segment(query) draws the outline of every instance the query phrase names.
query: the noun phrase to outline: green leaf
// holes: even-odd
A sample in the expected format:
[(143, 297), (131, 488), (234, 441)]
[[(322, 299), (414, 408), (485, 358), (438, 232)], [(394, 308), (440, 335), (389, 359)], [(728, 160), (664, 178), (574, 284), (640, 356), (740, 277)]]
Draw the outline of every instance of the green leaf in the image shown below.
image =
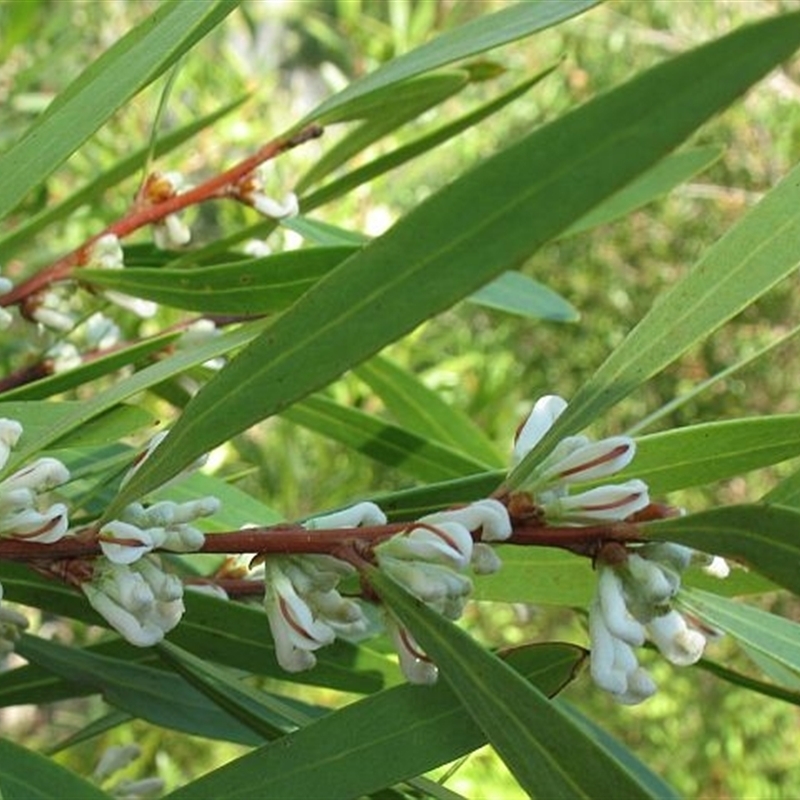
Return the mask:
[(156, 647), (166, 661), (188, 682), (226, 712), (263, 738), (269, 740), (277, 738), (309, 720), (311, 707), (304, 713), (280, 698), (251, 687), (233, 676), (232, 671), (215, 666), (165, 640)]
[(387, 408), (402, 425), (423, 436), (449, 446), (489, 466), (502, 466), (502, 460), (493, 444), (478, 426), (459, 410), (445, 403), (438, 393), (430, 389), (417, 377), (388, 359), (378, 356), (366, 362), (355, 370), (355, 374), (368, 385), (381, 399)]
[[(169, 800), (185, 800), (213, 797), (219, 800), (276, 797), (286, 800), (316, 797), (323, 785), (326, 800), (360, 797), (407, 779), (462, 756), (485, 743), (486, 739), (445, 683), (427, 687), (402, 685), (356, 702), (238, 760), (169, 795)], [(521, 648), (507, 653), (509, 662), (544, 693), (555, 694), (572, 678), (585, 652), (571, 645), (548, 644)]]
[(313, 122), (325, 123), (348, 117), (350, 108), (362, 106), (367, 95), (380, 92), (385, 101), (391, 100), (391, 91), (398, 84), (412, 77), (478, 54), (555, 25), (592, 7), (597, 0), (565, 0), (559, 3), (519, 3), (489, 15), (483, 15), (468, 23), (448, 32), (404, 55), (393, 59), (374, 72), (355, 82), (342, 91), (325, 101), (307, 116), (297, 127)]
[[(367, 119), (327, 150), (306, 174), (299, 181), (295, 190), (299, 193), (320, 180), (351, 158), (364, 150), (374, 142), (452, 96), (462, 89), (468, 82), (468, 74), (460, 71), (425, 75), (412, 79), (392, 88), (391, 99), (374, 95), (362, 97), (359, 101), (348, 106), (346, 119)], [(346, 118), (327, 119), (327, 124), (344, 121)]]
[(564, 712), (508, 665), (476, 643), (469, 635), (414, 598), (374, 566), (365, 569), (370, 584), (438, 666), (442, 676), (473, 719), (478, 724), (525, 791), (533, 796), (550, 798), (653, 797), (640, 776), (647, 771), (643, 765), (635, 772), (619, 762), (605, 747), (589, 736)]
[(700, 619), (729, 634), (748, 649), (773, 661), (790, 671), (794, 677), (796, 690), (800, 676), (800, 624), (746, 604), (740, 600), (733, 600), (695, 589), (686, 589), (681, 592), (680, 603)]
[(518, 272), (506, 272), (470, 296), (468, 301), (531, 319), (540, 319), (553, 322), (576, 322), (580, 315), (576, 309), (557, 293), (526, 275)]
[[(406, 144), (355, 169), (302, 197), (301, 202), (302, 210), (306, 213), (350, 192), (355, 188), (431, 150), (484, 120), (524, 94), (533, 86), (556, 68), (551, 67), (531, 78), (526, 80), (492, 101)], [(292, 220), (281, 222), (288, 227), (292, 227)]]
[(622, 217), (664, 195), (697, 173), (703, 171), (722, 156), (722, 147), (706, 146), (686, 150), (668, 156), (623, 189), (611, 197), (568, 229), (562, 236), (574, 235)]
[(0, 174), (4, 175), (0, 194), (0, 218), (4, 217), (33, 188), (49, 175), (118, 109), (171, 66), (198, 41), (221, 22), (239, 4), (234, 0), (195, 0), (190, 3), (168, 3), (159, 5), (150, 17), (123, 37), (81, 73), (15, 145), (0, 156)]
[[(153, 423), (153, 417), (142, 407), (125, 405), (116, 407), (86, 422), (80, 429), (72, 429), (55, 439), (50, 439), (50, 444), (56, 448), (73, 447), (82, 447), (99, 444), (107, 444)], [(29, 442), (45, 436), (52, 430), (74, 415), (83, 404), (78, 401), (68, 401), (57, 403), (41, 401), (11, 401), (0, 403), (0, 417), (18, 420), (24, 428), (20, 446), (25, 449)]]
[(339, 263), (354, 252), (354, 247), (329, 247), (292, 251), (262, 258), (193, 269), (159, 269), (130, 267), (123, 270), (82, 269), (80, 274), (82, 282), (148, 299), (164, 305), (206, 313), (256, 315), (284, 310)]
[[(98, 198), (106, 190), (116, 186), (144, 165), (150, 152), (149, 144), (121, 160), (61, 202), (48, 206), (39, 213), (21, 222), (13, 230), (0, 239), (0, 259), (4, 260), (23, 243), (31, 242), (34, 236), (50, 224), (65, 217), (82, 206)], [(214, 112), (163, 136), (156, 141), (153, 156), (158, 157), (167, 153), (240, 106), (246, 98), (239, 98)]]
[(301, 401), (282, 413), (284, 418), (338, 441), (368, 457), (395, 468), (424, 481), (445, 480), (484, 471), (486, 465), (457, 451), (357, 410), (342, 406), (322, 396), (313, 396)]
[(768, 417), (757, 417), (694, 425), (638, 438), (636, 456), (632, 464), (617, 475), (621, 479), (637, 477), (647, 482), (653, 496), (689, 487), (703, 485), (735, 476), (796, 457), (800, 452), (800, 415), (776, 415)]
[(0, 742), (0, 797), (4, 800), (52, 800), (56, 796), (64, 798), (81, 798), (81, 800), (110, 800), (111, 796), (102, 791), (89, 782), (49, 759), (11, 742), (7, 737), (1, 737)]
[(741, 221), (713, 246), (684, 279), (660, 299), (576, 395), (565, 412), (547, 434), (509, 476), (508, 487), (519, 488), (530, 477), (536, 465), (557, 440), (584, 427), (682, 354), (692, 345), (712, 332), (793, 271), (800, 258), (795, 244), (800, 236), (800, 216), (796, 212), (800, 199), (800, 169), (799, 165)]
[[(204, 452), (321, 387), (503, 271), (515, 267), (599, 203), (666, 154), (714, 112), (724, 107), (769, 69), (790, 55), (800, 42), (800, 14), (790, 14), (747, 27), (658, 66), (534, 132), (428, 198), (382, 236), (337, 267), (272, 324), (264, 334), (217, 375), (194, 397), (168, 437), (128, 484), (117, 500), (120, 507), (164, 482)], [(598, 395), (603, 402), (622, 391), (616, 384)], [(517, 484), (532, 464), (527, 458), (516, 472)], [(577, 419), (599, 400), (585, 406), (579, 403)], [(661, 337), (671, 343), (681, 337)]]
[(696, 664), (696, 668), (701, 669), (719, 678), (735, 685), (757, 693), (769, 697), (800, 706), (800, 692), (788, 690), (780, 686), (757, 680), (748, 676), (730, 669), (707, 659), (702, 659)]
[(73, 647), (23, 634), (15, 649), (22, 657), (76, 684), (91, 687), (93, 691), (99, 692), (110, 705), (157, 725), (195, 735), (252, 745), (261, 743), (262, 738), (219, 708), (178, 676), (164, 671), (98, 655)]
[[(755, 350), (747, 356), (732, 364), (703, 381), (694, 385), (691, 389), (674, 398), (649, 415), (639, 421), (627, 431), (628, 435), (633, 435), (649, 427), (654, 423), (669, 416), (673, 412), (717, 383), (726, 379), (758, 360), (763, 358), (773, 350), (788, 342), (792, 338), (800, 333), (800, 326), (796, 326), (787, 333), (778, 336), (766, 345)], [(779, 500), (774, 502), (781, 504)]]
[(704, 552), (722, 555), (757, 571), (771, 580), (795, 593), (800, 595), (800, 570), (796, 567), (800, 561), (800, 511), (779, 506), (750, 504), (722, 507), (708, 511), (639, 526), (648, 539), (676, 542), (688, 545)]

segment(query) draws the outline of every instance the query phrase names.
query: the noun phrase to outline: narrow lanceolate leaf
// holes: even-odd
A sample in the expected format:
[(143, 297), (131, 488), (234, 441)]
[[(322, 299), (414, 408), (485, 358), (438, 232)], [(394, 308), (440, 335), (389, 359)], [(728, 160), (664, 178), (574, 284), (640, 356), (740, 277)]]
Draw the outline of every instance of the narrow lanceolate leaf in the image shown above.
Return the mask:
[(428, 387), (416, 376), (386, 358), (376, 357), (361, 365), (356, 371), (356, 375), (370, 386), (398, 421), (415, 432), (458, 450), (489, 466), (501, 466), (503, 462), (496, 449), (480, 428), (458, 409), (447, 404), (438, 393)]
[(800, 510), (800, 470), (797, 470), (779, 483), (769, 492), (762, 498), (762, 502), (770, 504), (785, 506)]
[[(713, 246), (689, 274), (656, 304), (576, 395), (565, 412), (549, 432), (508, 478), (512, 488), (523, 485), (545, 453), (561, 438), (584, 427), (682, 354), (692, 345), (715, 330), (793, 271), (800, 259), (796, 244), (800, 236), (800, 169), (799, 165), (741, 221)], [(796, 32), (798, 19), (784, 18)]]
[(190, 3), (169, 3), (160, 5), (151, 16), (116, 43), (80, 75), (54, 102), (20, 140), (0, 157), (0, 173), (3, 177), (0, 193), (0, 218), (4, 217), (28, 192), (50, 174), (118, 109), (171, 66), (200, 39), (222, 21), (239, 3), (235, 0), (196, 0)]
[(718, 554), (739, 562), (796, 594), (800, 594), (800, 535), (800, 511), (779, 506), (750, 504), (724, 507), (683, 517), (656, 522), (640, 526), (648, 539), (670, 541), (688, 545), (704, 552)]
[(111, 289), (174, 307), (207, 313), (252, 315), (276, 312), (287, 308), (322, 277), (356, 250), (352, 247), (321, 247), (283, 253), (264, 258), (190, 269), (129, 268), (122, 270), (81, 269), (81, 281), (102, 288)]
[(519, 3), (490, 15), (483, 15), (467, 24), (448, 32), (404, 55), (396, 58), (322, 103), (301, 122), (301, 126), (314, 121), (325, 124), (350, 117), (350, 107), (362, 105), (366, 96), (383, 92), (387, 103), (391, 103), (391, 90), (395, 85), (415, 76), (516, 40), (555, 25), (592, 7), (598, 0), (563, 0), (558, 3)]
[[(507, 269), (514, 268), (607, 197), (663, 157), (712, 114), (728, 104), (800, 44), (800, 14), (791, 14), (750, 26), (658, 66), (524, 138), (428, 198), (382, 236), (343, 263), (310, 290), (195, 396), (168, 437), (119, 495), (120, 506), (159, 485), (203, 453), (260, 420), (278, 412), (327, 383)], [(659, 328), (657, 341), (675, 341), (672, 319), (669, 337)], [(603, 391), (619, 391), (615, 383)], [(796, 255), (795, 236), (790, 247)]]
[(579, 318), (579, 313), (569, 302), (552, 290), (524, 274), (518, 272), (510, 271), (503, 274), (470, 296), (470, 302), (532, 319), (538, 319), (554, 322), (576, 322)]
[(612, 756), (609, 751), (587, 734), (566, 714), (513, 669), (474, 641), (469, 635), (411, 596), (375, 567), (368, 567), (367, 576), (371, 585), (403, 625), (407, 626), (422, 647), (439, 667), (441, 680), (445, 680), (525, 790), (532, 796), (546, 798), (585, 798), (610, 797), (641, 798), (653, 797), (639, 777)]
[(638, 438), (636, 457), (629, 467), (618, 474), (620, 479), (634, 477), (647, 481), (652, 496), (693, 486), (700, 486), (794, 458), (800, 453), (800, 415), (777, 415), (769, 417), (758, 417), (695, 425)]
[(324, 397), (312, 396), (296, 404), (281, 415), (285, 418), (342, 443), (366, 456), (424, 481), (446, 480), (485, 471), (485, 464), (448, 447), (381, 420), (358, 410), (341, 406)]
[(13, 743), (10, 738), (0, 736), (0, 799), (5, 800), (52, 800), (56, 796), (65, 798), (70, 797), (86, 800), (111, 800), (111, 796), (102, 791), (93, 784), (54, 762), (53, 760)]
[[(200, 779), (168, 796), (170, 800), (199, 800), (211, 797), (221, 800), (260, 800), (265, 797), (298, 800), (319, 796), (323, 785), (325, 800), (347, 800), (375, 792), (454, 760), (485, 744), (487, 739), (443, 681), (434, 686), (402, 685), (371, 696), (337, 711)], [(561, 644), (547, 644), (520, 648), (505, 655), (517, 671), (547, 695), (554, 695), (573, 677), (585, 654), (580, 648)]]
[(707, 146), (690, 149), (676, 153), (666, 158), (584, 217), (566, 231), (564, 236), (577, 234), (597, 226), (618, 219), (664, 195), (697, 173), (705, 169), (722, 156), (721, 147)]
[(25, 659), (79, 685), (89, 686), (113, 706), (154, 724), (191, 734), (248, 744), (258, 744), (263, 738), (226, 713), (177, 675), (121, 660), (110, 658), (24, 634), (16, 649)]
[(504, 94), (468, 113), (430, 132), (327, 183), (318, 189), (302, 197), (301, 206), (305, 213), (349, 192), (353, 189), (435, 148), (497, 112), (522, 95), (547, 75), (551, 73), (555, 67), (551, 67), (537, 75), (522, 82)]
[(680, 594), (681, 604), (701, 619), (729, 634), (750, 651), (765, 657), (786, 669), (794, 676), (796, 691), (800, 677), (800, 624), (741, 602), (694, 589), (687, 589)]

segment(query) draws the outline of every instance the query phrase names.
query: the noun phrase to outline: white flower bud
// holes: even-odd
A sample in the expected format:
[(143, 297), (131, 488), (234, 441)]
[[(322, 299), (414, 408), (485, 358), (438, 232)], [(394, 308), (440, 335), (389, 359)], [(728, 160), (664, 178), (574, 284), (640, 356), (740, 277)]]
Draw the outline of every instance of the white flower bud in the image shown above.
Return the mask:
[(438, 679), (438, 669), (420, 647), (407, 628), (403, 627), (387, 614), (386, 619), (386, 626), (398, 654), (399, 662), (402, 671), (408, 681), (415, 684), (426, 685), (433, 685)]
[(382, 510), (373, 502), (362, 502), (342, 510), (307, 520), (303, 526), (308, 530), (331, 529), (378, 525), (386, 524), (386, 517)]
[(492, 546), (479, 542), (474, 545), (473, 550), (471, 564), (473, 571), (478, 575), (495, 574), (502, 566), (502, 562)]
[(554, 395), (548, 395), (539, 399), (534, 406), (529, 416), (518, 432), (514, 446), (512, 457), (512, 466), (516, 466), (541, 440), (554, 423), (567, 407), (567, 402), (561, 397)]
[(679, 666), (686, 666), (696, 663), (702, 656), (707, 641), (701, 632), (688, 628), (685, 620), (679, 612), (673, 610), (664, 615), (656, 617), (647, 623), (647, 630), (654, 643), (665, 657), (671, 662)]
[(629, 437), (617, 436), (608, 438), (571, 449), (568, 455), (562, 456), (557, 447), (543, 465), (540, 475), (542, 481), (553, 482), (570, 483), (590, 481), (603, 478), (619, 471), (629, 464), (635, 455), (635, 442)]
[(635, 647), (643, 645), (645, 638), (645, 632), (643, 626), (629, 614), (623, 593), (622, 584), (616, 572), (611, 567), (601, 567), (598, 576), (598, 600), (605, 624), (611, 634), (615, 637)]

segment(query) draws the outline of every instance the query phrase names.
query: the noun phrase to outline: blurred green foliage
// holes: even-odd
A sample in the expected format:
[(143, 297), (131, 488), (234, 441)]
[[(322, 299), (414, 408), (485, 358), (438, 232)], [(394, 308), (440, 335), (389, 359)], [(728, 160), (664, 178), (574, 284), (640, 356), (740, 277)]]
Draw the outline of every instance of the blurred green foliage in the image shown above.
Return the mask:
[[(552, 391), (569, 398), (665, 289), (669, 286), (794, 163), (800, 148), (800, 73), (778, 72), (743, 102), (704, 127), (693, 143), (724, 145), (724, 156), (697, 179), (627, 218), (546, 247), (524, 269), (568, 299), (583, 314), (580, 324), (524, 323), (500, 313), (462, 303), (390, 348), (390, 355), (467, 414), (507, 453), (511, 433), (535, 397)], [(247, 105), (156, 165), (199, 178), (230, 164), (288, 126), (335, 89), (441, 31), (504, 4), (490, 0), (294, 0), (263, 2), (250, 1), (181, 63), (159, 129), (170, 131), (248, 92)], [(436, 113), (448, 118), (562, 59), (558, 70), (520, 102), (441, 149), (315, 212), (315, 219), (374, 234), (482, 156), (649, 65), (756, 18), (800, 6), (796, 0), (691, 0), (687, 2), (619, 0), (537, 37), (508, 47), (488, 58), (504, 72), (487, 84), (475, 83)], [(687, 797), (800, 797), (800, 709), (738, 689), (696, 669), (680, 672), (654, 659), (650, 667), (661, 688), (657, 697), (635, 709), (619, 707), (582, 679), (565, 696), (628, 744), (647, 763)], [(0, 135), (0, 148), (8, 145), (84, 65), (158, 5), (152, 0), (7, 1), (0, 4), (0, 102), (11, 109)], [(263, 424), (228, 449), (221, 471), (290, 519), (366, 496), (410, 485), (408, 479), (279, 419)], [(800, 316), (800, 295), (786, 281), (614, 411), (601, 433), (623, 430), (654, 409), (786, 331)], [(659, 423), (664, 428), (737, 416), (800, 411), (797, 376), (800, 347), (792, 340), (773, 356), (718, 384)], [(150, 139), (163, 80), (129, 105), (19, 210), (27, 214), (57, 201)], [(136, 740), (147, 754), (133, 769), (144, 775), (157, 770), (173, 787), (232, 757), (240, 749), (155, 731), (139, 721), (103, 736), (103, 745)], [(503, 645), (557, 638), (586, 643), (582, 616), (567, 610), (476, 604), (466, 622), (486, 644)], [(123, 212), (136, 189), (138, 177), (19, 251), (6, 267), (9, 274), (24, 273), (74, 245)], [(13, 720), (3, 711), (3, 726), (21, 739), (53, 744), (80, 718), (98, 714), (98, 702), (87, 699)], [(521, 793), (498, 760), (485, 750), (473, 755), (446, 784), (470, 796), (516, 797)], [(755, 500), (772, 485), (777, 469), (669, 499), (699, 509), (710, 503)], [(211, 204), (192, 221), (195, 238), (204, 242), (257, 220), (246, 210)], [(297, 150), (276, 166), (278, 185), (292, 184), (340, 134), (331, 130), (322, 141)], [(380, 403), (359, 380), (350, 376), (332, 389), (336, 398), (375, 413)], [(82, 773), (90, 773), (99, 747), (94, 741), (66, 751), (57, 758)], [(375, 156), (444, 120), (424, 117), (366, 153)], [(746, 671), (745, 659), (728, 646), (726, 662)], [(293, 234), (277, 230), (269, 241), (278, 247)]]

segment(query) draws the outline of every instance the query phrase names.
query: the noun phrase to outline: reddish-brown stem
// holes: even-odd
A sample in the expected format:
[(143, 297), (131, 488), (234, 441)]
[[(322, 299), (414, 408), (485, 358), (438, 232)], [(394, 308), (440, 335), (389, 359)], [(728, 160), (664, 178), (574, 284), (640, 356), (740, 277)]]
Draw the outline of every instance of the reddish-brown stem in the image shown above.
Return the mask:
[(104, 235), (113, 234), (121, 239), (144, 226), (160, 220), (187, 207), (207, 200), (225, 196), (231, 188), (248, 175), (258, 166), (299, 145), (321, 135), (323, 131), (320, 126), (312, 125), (285, 139), (278, 139), (266, 144), (255, 153), (228, 170), (215, 176), (187, 191), (154, 204), (135, 206), (131, 212), (85, 242), (78, 248), (14, 287), (4, 295), (0, 296), (0, 306), (8, 306), (19, 303), (57, 282), (69, 279), (75, 267), (85, 264), (94, 243)]
[[(374, 544), (409, 527), (413, 523), (399, 522), (381, 525), (346, 528), (308, 530), (299, 525), (287, 524), (207, 535), (204, 544), (199, 552), (224, 554), (243, 553), (266, 554), (340, 554), (348, 548), (361, 544)], [(620, 523), (581, 527), (553, 527), (521, 523), (515, 524), (512, 536), (507, 540), (508, 544), (526, 546), (544, 546), (564, 548), (580, 554), (593, 557), (600, 546), (609, 541), (635, 542), (643, 539), (635, 525)], [(84, 531), (79, 536), (65, 538), (52, 544), (42, 544), (9, 538), (0, 540), (0, 560), (16, 561), (49, 560), (90, 557), (102, 553), (93, 531)]]

